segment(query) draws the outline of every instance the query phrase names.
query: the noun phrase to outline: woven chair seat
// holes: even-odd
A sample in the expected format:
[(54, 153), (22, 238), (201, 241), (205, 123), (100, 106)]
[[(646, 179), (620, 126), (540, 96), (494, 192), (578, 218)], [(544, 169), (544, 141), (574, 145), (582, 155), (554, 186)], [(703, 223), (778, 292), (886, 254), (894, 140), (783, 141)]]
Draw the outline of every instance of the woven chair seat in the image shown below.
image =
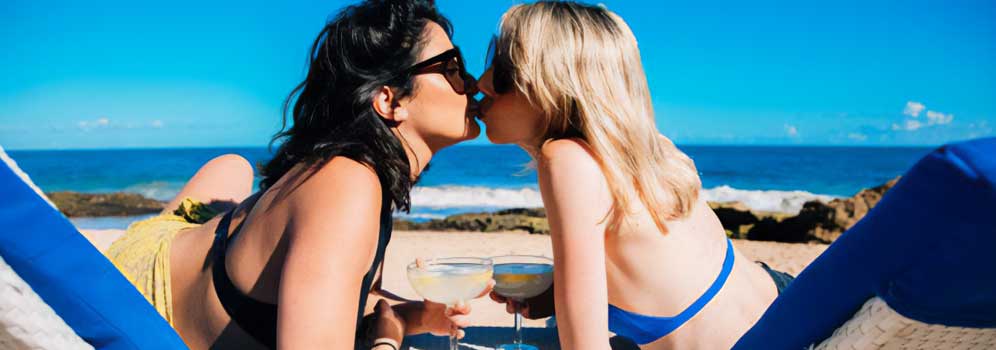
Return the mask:
[(975, 328), (953, 327), (936, 324), (928, 324), (902, 316), (881, 299), (876, 297), (868, 300), (854, 316), (835, 331), (832, 336), (813, 348), (817, 350), (861, 350), (880, 349), (885, 350), (928, 349), (975, 350), (996, 349), (996, 328)]
[(0, 256), (0, 349), (20, 350), (25, 349), (94, 349), (90, 345), (80, 338), (32, 289), (24, 280), (20, 278), (10, 266)]

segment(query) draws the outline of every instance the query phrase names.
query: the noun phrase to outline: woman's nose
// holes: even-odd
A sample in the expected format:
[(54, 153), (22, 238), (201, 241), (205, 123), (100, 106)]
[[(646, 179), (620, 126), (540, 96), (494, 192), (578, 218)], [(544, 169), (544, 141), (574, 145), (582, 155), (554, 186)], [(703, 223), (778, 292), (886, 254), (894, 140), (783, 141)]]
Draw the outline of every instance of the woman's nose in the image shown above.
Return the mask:
[(469, 74), (464, 77), (465, 91), (465, 95), (472, 97), (476, 95), (479, 91), (479, 82), (470, 75)]
[(489, 67), (481, 76), (478, 80), (477, 85), (477, 89), (481, 92), (488, 96), (496, 96), (492, 84), (492, 74), (493, 70)]

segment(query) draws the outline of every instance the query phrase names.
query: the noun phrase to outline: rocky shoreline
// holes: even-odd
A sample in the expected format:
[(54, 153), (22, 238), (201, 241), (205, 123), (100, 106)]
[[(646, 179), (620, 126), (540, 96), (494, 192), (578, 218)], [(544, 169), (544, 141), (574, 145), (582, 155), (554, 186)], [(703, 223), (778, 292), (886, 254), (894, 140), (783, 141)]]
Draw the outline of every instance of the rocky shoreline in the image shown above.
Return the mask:
[[(753, 211), (740, 202), (718, 203), (709, 203), (721, 221), (729, 237), (742, 239), (785, 242), (811, 242), (830, 243), (864, 216), (896, 182), (898, 178), (876, 187), (863, 190), (851, 197), (835, 199), (827, 203), (812, 201), (805, 203), (801, 211), (796, 215), (781, 213)], [(492, 232), (523, 231), (533, 234), (549, 234), (549, 226), (544, 208), (519, 208), (502, 210), (490, 213), (471, 213), (455, 215), (423, 222), (395, 219), (394, 229), (401, 231), (437, 231)], [(56, 192), (47, 194), (66, 216), (73, 217), (131, 216), (160, 212), (164, 208), (165, 202), (149, 199), (137, 194), (123, 193), (93, 194), (72, 192)]]
[(84, 193), (65, 191), (45, 193), (61, 212), (68, 217), (96, 217), (119, 216), (133, 216), (161, 212), (166, 203), (145, 197), (139, 194), (122, 192), (108, 193)]
[(740, 203), (710, 203), (730, 237), (735, 238), (764, 241), (788, 242), (792, 243), (805, 242), (831, 243), (868, 213), (881, 199), (885, 192), (892, 188), (900, 178), (896, 178), (882, 185), (860, 191), (852, 197), (835, 199), (827, 203), (819, 201), (808, 201), (797, 215), (751, 211)]
[(395, 220), (393, 229), (408, 231), (459, 231), (490, 232), (525, 231), (532, 234), (549, 234), (549, 226), (544, 208), (518, 208), (502, 210), (491, 213), (473, 213), (452, 215), (442, 219), (435, 219), (425, 222), (418, 223), (407, 220)]

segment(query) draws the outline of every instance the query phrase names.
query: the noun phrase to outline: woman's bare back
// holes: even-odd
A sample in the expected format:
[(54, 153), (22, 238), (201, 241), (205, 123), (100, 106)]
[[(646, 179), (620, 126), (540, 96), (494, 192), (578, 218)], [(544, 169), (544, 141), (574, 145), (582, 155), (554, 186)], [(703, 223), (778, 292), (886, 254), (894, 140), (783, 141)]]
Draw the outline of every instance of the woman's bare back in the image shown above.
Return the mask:
[[(227, 233), (231, 235), (235, 229), (239, 228), (238, 236), (230, 241), (226, 254), (226, 272), (238, 291), (258, 301), (277, 305), (281, 273), (287, 252), (285, 228), (290, 226), (295, 213), (288, 205), (297, 188), (314, 177), (329, 176), (330, 173), (299, 166), (289, 172), (266, 191), (257, 193), (243, 201), (234, 209)], [(174, 312), (174, 327), (191, 349), (219, 348), (246, 349), (264, 348), (247, 333), (234, 323), (223, 307), (215, 290), (212, 269), (212, 247), (222, 214), (201, 226), (182, 231), (176, 236), (171, 249), (171, 272)]]
[[(688, 217), (667, 222), (668, 233), (662, 235), (645, 209), (637, 208), (626, 223), (619, 228), (621, 232), (606, 235), (606, 257), (609, 300), (611, 304), (626, 310), (646, 315), (667, 317), (679, 314), (701, 296), (720, 274), (727, 248), (725, 231), (715, 214), (704, 200), (699, 200)], [(777, 294), (774, 284), (769, 275), (758, 265), (734, 249), (734, 267), (723, 287), (701, 311), (674, 332), (643, 348), (650, 349), (680, 348), (685, 349), (729, 348), (760, 316)], [(727, 330), (717, 334), (716, 329)]]

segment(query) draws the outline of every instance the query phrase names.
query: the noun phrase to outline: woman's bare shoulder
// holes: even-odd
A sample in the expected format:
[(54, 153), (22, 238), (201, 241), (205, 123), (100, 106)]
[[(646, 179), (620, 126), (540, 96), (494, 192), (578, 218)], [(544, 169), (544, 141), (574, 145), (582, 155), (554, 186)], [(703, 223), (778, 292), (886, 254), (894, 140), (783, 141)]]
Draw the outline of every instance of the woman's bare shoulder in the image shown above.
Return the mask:
[(305, 171), (296, 187), (290, 190), (292, 194), (287, 196), (288, 206), (296, 217), (307, 216), (324, 216), (333, 212), (347, 211), (357, 215), (356, 219), (367, 218), (375, 220), (379, 217), (382, 195), (382, 191), (379, 179), (373, 169), (368, 165), (346, 157), (336, 157), (328, 161)]
[(560, 139), (550, 140), (544, 143), (540, 150), (541, 157), (538, 161), (541, 171), (546, 171), (585, 174), (591, 174), (600, 173), (600, 168), (596, 157), (592, 149), (584, 140), (575, 138)]

